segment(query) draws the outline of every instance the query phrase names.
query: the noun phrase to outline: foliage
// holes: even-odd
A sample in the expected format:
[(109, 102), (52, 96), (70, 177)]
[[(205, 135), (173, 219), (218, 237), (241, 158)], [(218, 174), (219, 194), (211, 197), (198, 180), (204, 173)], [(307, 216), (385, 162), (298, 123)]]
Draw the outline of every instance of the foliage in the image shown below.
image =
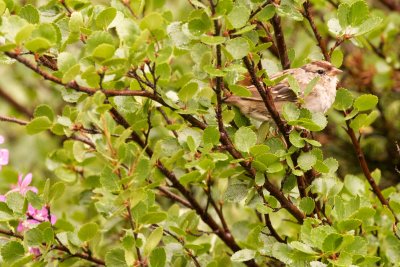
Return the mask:
[[(0, 107), (2, 125), (0, 143), (10, 149), (0, 148), (0, 185), (4, 195), (0, 196), (0, 234), (6, 238), (0, 243), (1, 263), (13, 266), (33, 265), (85, 266), (89, 264), (113, 266), (352, 266), (395, 266), (399, 261), (400, 234), (397, 227), (400, 203), (395, 165), (399, 157), (395, 142), (400, 125), (397, 117), (400, 113), (398, 39), (400, 6), (388, 0), (366, 1), (362, 0), (324, 1), (317, 0), (247, 1), (198, 1), (194, 0), (108, 1), (65, 0), (57, 1), (22, 1), (0, 0), (1, 25), (0, 30), (1, 69), (0, 98), (7, 104)], [(270, 76), (281, 69), (297, 68), (314, 59), (325, 59), (345, 71), (332, 108), (328, 115), (313, 113), (297, 104), (285, 104), (282, 114), (261, 125), (222, 103), (226, 94), (250, 96), (244, 84), (247, 80), (269, 93)], [(289, 76), (290, 85), (295, 93), (299, 93), (299, 84)], [(312, 80), (306, 90), (308, 94), (319, 80)], [(271, 102), (265, 101), (266, 108), (275, 109)]]

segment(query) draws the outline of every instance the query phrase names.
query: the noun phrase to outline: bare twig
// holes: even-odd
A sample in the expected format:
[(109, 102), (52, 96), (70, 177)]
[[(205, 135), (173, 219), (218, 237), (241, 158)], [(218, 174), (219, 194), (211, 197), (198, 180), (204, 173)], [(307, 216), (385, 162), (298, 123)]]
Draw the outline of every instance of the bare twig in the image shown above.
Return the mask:
[(350, 138), (352, 142), (354, 150), (355, 150), (360, 166), (363, 172), (373, 191), (378, 198), (382, 205), (387, 207), (392, 213), (395, 219), (396, 225), (399, 221), (394, 212), (391, 208), (388, 201), (383, 195), (381, 190), (377, 184), (372, 176), (365, 158), (364, 154), (362, 150), (358, 139), (355, 134), (354, 130), (350, 127), (350, 121), (346, 119), (346, 127), (347, 125), (346, 131)]
[(327, 50), (326, 43), (326, 42), (322, 37), (318, 30), (314, 20), (313, 16), (311, 12), (311, 3), (307, 0), (303, 3), (304, 11), (305, 12), (302, 12), (303, 15), (309, 22), (315, 37), (317, 41), (321, 51), (326, 61), (330, 61), (330, 55)]
[(2, 88), (0, 86), (0, 98), (3, 98), (4, 100), (18, 111), (22, 113), (29, 118), (30, 118), (33, 116), (32, 111), (27, 108), (21, 104), (19, 103), (9, 94)]
[(26, 121), (25, 121), (15, 118), (2, 115), (0, 115), (0, 121), (3, 121), (15, 123), (21, 125), (26, 125), (30, 122)]

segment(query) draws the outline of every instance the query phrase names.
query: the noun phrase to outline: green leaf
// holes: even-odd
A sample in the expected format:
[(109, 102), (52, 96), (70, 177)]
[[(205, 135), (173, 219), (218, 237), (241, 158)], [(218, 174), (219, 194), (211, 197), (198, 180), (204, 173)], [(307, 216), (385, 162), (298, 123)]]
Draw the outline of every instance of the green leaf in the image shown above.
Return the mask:
[(317, 160), (317, 157), (313, 154), (309, 152), (307, 153), (302, 153), (298, 158), (298, 164), (301, 169), (306, 171), (312, 169), (312, 167), (316, 164)]
[(221, 44), (225, 42), (226, 38), (221, 36), (215, 36), (203, 35), (200, 40), (204, 43), (208, 45), (216, 45)]
[(228, 201), (229, 202), (239, 202), (245, 198), (248, 192), (247, 186), (244, 184), (239, 183), (237, 184), (233, 184), (229, 185), (227, 189), (224, 194), (224, 200)]
[(303, 20), (303, 16), (302, 15), (297, 9), (295, 5), (291, 4), (282, 4), (278, 6), (277, 11), (278, 14), (283, 17), (287, 17), (297, 21), (301, 21)]
[(120, 190), (119, 178), (115, 173), (114, 174), (110, 168), (106, 167), (102, 172), (100, 178), (100, 182), (103, 187), (108, 191), (112, 192), (116, 192)]
[(54, 184), (53, 184), (49, 193), (48, 200), (49, 204), (52, 200), (60, 198), (65, 190), (65, 184), (62, 182), (58, 182)]
[(190, 172), (183, 175), (179, 178), (179, 180), (181, 183), (181, 184), (185, 186), (189, 184), (190, 183), (195, 182), (200, 180), (198, 179), (202, 177), (199, 171), (197, 170), (194, 171)]
[(29, 122), (26, 126), (27, 133), (31, 135), (36, 134), (49, 129), (51, 128), (52, 124), (48, 117), (42, 116), (40, 117), (35, 118)]
[(304, 97), (308, 96), (309, 94), (313, 89), (319, 80), (320, 78), (321, 77), (317, 76), (315, 77), (309, 82), (304, 90), (304, 94), (303, 92)]
[(248, 97), (252, 96), (251, 92), (245, 87), (244, 86), (236, 85), (229, 85), (229, 88), (231, 92), (235, 95), (243, 97)]
[(256, 251), (248, 249), (243, 249), (238, 251), (237, 251), (231, 256), (231, 260), (234, 262), (243, 262), (248, 261), (254, 258), (255, 257)]
[(378, 97), (374, 95), (370, 94), (365, 94), (360, 96), (354, 101), (354, 105), (352, 105), (360, 111), (364, 111), (372, 109), (377, 105), (378, 101)]
[(178, 96), (181, 101), (186, 103), (190, 101), (189, 100), (193, 99), (193, 96), (197, 93), (198, 89), (198, 83), (192, 82), (190, 82), (183, 86), (181, 90), (179, 91)]
[(23, 6), (20, 11), (19, 16), (24, 19), (28, 21), (29, 23), (34, 24), (39, 23), (40, 17), (39, 11), (33, 6), (30, 4)]
[(302, 198), (299, 204), (300, 209), (308, 215), (310, 214), (314, 211), (315, 205), (315, 204), (314, 200), (310, 197), (305, 197), (303, 198)]
[(219, 144), (219, 140), (220, 136), (219, 129), (218, 131), (217, 127), (209, 126), (204, 130), (203, 135), (203, 140), (204, 144), (210, 144), (215, 145)]
[(99, 13), (95, 20), (96, 26), (103, 29), (107, 28), (108, 26), (114, 19), (116, 17), (117, 11), (114, 7), (108, 7)]
[(344, 111), (348, 109), (352, 106), (353, 102), (353, 96), (348, 90), (344, 88), (337, 89), (335, 101), (333, 105), (335, 109)]
[(40, 197), (35, 193), (31, 191), (29, 191), (26, 193), (26, 197), (29, 203), (35, 208), (39, 210), (43, 207), (44, 203), (43, 199)]
[(292, 241), (289, 245), (293, 248), (306, 254), (310, 254), (312, 255), (319, 254), (315, 251), (308, 245), (298, 241)]
[(12, 192), (8, 194), (7, 193), (6, 200), (7, 206), (12, 210), (17, 213), (22, 213), (24, 209), (25, 198), (18, 192)]
[(257, 135), (248, 127), (241, 127), (236, 132), (234, 136), (234, 143), (236, 148), (240, 151), (245, 152), (249, 152), (250, 148), (256, 144), (257, 140)]
[(290, 89), (297, 95), (299, 95), (301, 91), (301, 90), (300, 86), (298, 82), (292, 75), (288, 75), (287, 78), (287, 80), (290, 86)]
[(34, 111), (34, 117), (46, 117), (51, 121), (55, 120), (54, 119), (54, 113), (52, 109), (49, 105), (44, 104), (40, 104), (42, 105), (37, 106)]
[(156, 248), (158, 244), (161, 240), (163, 236), (163, 228), (161, 227), (159, 227), (154, 230), (151, 233), (147, 239), (144, 249), (144, 254), (147, 256)]
[(342, 236), (336, 233), (331, 233), (333, 234), (330, 234), (324, 239), (322, 248), (324, 252), (335, 252), (339, 247), (342, 244), (343, 238)]
[(364, 21), (362, 24), (358, 26), (358, 30), (356, 34), (353, 35), (356, 36), (362, 35), (373, 30), (377, 27), (382, 23), (383, 19), (379, 17), (371, 17)]
[(231, 54), (234, 59), (240, 59), (244, 57), (249, 53), (250, 47), (246, 39), (245, 39), (241, 37), (236, 37), (238, 38), (231, 39), (226, 42), (226, 47), (227, 51)]
[(35, 26), (31, 24), (28, 24), (22, 27), (21, 28), (15, 36), (15, 43), (19, 45), (23, 42), (30, 38), (30, 37), (32, 33), (35, 28)]
[(331, 57), (331, 62), (336, 68), (340, 68), (341, 64), (342, 66), (344, 56), (342, 51), (339, 49), (335, 49), (332, 54)]
[(151, 253), (149, 257), (150, 265), (152, 267), (164, 267), (166, 264), (166, 253), (164, 248), (162, 247), (157, 247), (151, 251)]
[(218, 77), (224, 77), (226, 74), (223, 70), (219, 69), (218, 70), (215, 66), (211, 65), (205, 65), (203, 68), (204, 71), (211, 76)]
[(80, 66), (81, 65), (77, 64), (73, 66), (65, 72), (62, 78), (62, 83), (67, 83), (75, 79), (75, 78), (79, 73), (80, 75)]
[(44, 52), (50, 48), (52, 44), (51, 44), (49, 40), (46, 39), (41, 37), (37, 37), (25, 43), (25, 47), (29, 50), (33, 52), (37, 52), (39, 53)]
[(300, 111), (299, 108), (293, 103), (289, 102), (285, 104), (284, 103), (283, 110), (283, 117), (284, 117), (286, 121), (294, 121), (298, 119), (300, 115)]
[(20, 243), (16, 241), (11, 241), (2, 246), (1, 251), (1, 255), (4, 261), (11, 263), (16, 261), (20, 259), (24, 256), (25, 252), (24, 248), (21, 243)]
[(67, 52), (62, 52), (58, 55), (57, 60), (57, 66), (60, 72), (66, 72), (71, 68), (77, 64), (77, 60), (76, 59), (71, 53)]
[(348, 14), (348, 20), (350, 24), (355, 26), (360, 24), (368, 18), (369, 13), (369, 9), (367, 3), (363, 0), (359, 1), (357, 1), (352, 4), (350, 8), (350, 12)]
[(276, 9), (274, 5), (270, 4), (267, 4), (255, 17), (255, 18), (263, 22), (268, 22), (275, 14)]
[(99, 230), (99, 226), (95, 223), (88, 223), (84, 225), (79, 229), (78, 234), (79, 239), (85, 242), (86, 241), (88, 241), (92, 239), (97, 235)]
[(108, 44), (100, 44), (100, 45), (96, 47), (93, 51), (92, 55), (96, 60), (101, 61), (108, 59), (113, 57), (115, 50), (115, 49), (114, 45)]
[(235, 29), (243, 27), (246, 25), (250, 16), (250, 11), (246, 6), (242, 5), (238, 5), (234, 6), (230, 13), (226, 16), (228, 20)]
[(75, 32), (80, 32), (80, 28), (84, 26), (84, 23), (82, 14), (80, 12), (76, 12), (76, 11), (71, 14), (70, 19), (68, 24), (69, 28), (70, 31), (74, 33)]
[(40, 246), (44, 241), (44, 239), (43, 232), (37, 228), (33, 228), (25, 232), (24, 236), (24, 240), (28, 246)]
[(164, 212), (149, 212), (142, 217), (142, 222), (145, 224), (155, 224), (160, 223), (166, 220), (167, 218), (167, 214)]
[(342, 28), (344, 29), (345, 28), (350, 24), (349, 19), (350, 10), (350, 6), (348, 4), (344, 3), (343, 3), (339, 5), (337, 13), (339, 22), (341, 27)]
[(106, 266), (111, 267), (128, 267), (128, 266), (125, 259), (125, 253), (123, 249), (119, 248), (115, 248), (106, 253), (105, 258), (105, 260)]
[(367, 117), (369, 117), (365, 114), (359, 114), (351, 121), (350, 126), (355, 132), (358, 132), (364, 125), (367, 120)]

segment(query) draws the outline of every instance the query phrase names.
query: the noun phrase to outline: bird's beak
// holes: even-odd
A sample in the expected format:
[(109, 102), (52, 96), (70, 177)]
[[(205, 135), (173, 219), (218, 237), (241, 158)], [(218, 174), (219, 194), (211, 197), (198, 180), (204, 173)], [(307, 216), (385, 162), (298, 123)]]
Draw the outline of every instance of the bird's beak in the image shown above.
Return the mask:
[(330, 70), (330, 72), (331, 76), (335, 76), (340, 74), (344, 72), (343, 71), (337, 68), (334, 68)]

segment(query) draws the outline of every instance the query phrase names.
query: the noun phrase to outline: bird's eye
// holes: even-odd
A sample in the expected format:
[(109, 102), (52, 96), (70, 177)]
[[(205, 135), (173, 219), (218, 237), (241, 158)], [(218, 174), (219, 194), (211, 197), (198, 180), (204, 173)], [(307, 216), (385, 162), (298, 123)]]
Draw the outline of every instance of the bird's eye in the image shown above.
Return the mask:
[(321, 74), (325, 74), (325, 71), (321, 69), (317, 70), (317, 73), (323, 75)]

